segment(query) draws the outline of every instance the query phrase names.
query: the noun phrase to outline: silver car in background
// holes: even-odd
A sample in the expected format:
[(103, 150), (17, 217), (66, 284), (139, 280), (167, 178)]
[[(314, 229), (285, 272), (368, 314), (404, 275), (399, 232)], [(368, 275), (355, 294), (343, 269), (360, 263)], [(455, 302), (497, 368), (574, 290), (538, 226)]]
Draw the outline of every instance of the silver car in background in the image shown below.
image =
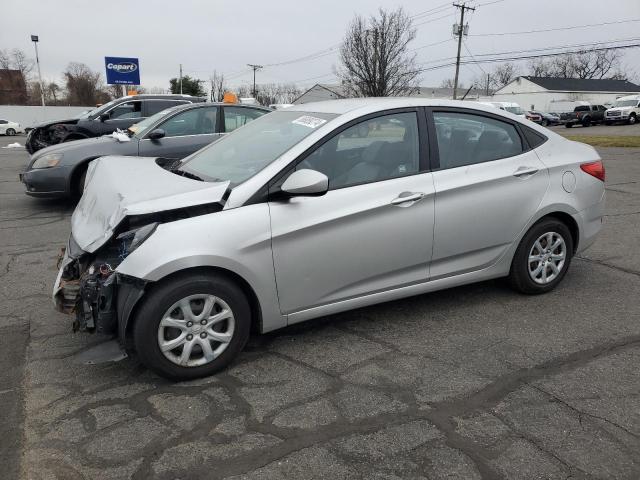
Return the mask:
[(512, 114), (485, 106), (463, 102), (400, 98), (342, 100), (294, 106), (265, 115), (167, 169), (153, 157), (131, 162), (126, 157), (91, 162), (85, 191), (72, 218), (72, 231), (53, 292), (58, 309), (76, 314), (76, 328), (117, 333), (124, 348), (135, 351), (144, 364), (167, 378), (186, 379), (209, 375), (227, 366), (245, 345), (251, 330), (266, 332), (309, 319), (413, 295), (499, 277), (508, 277), (513, 288), (527, 294), (545, 293), (555, 288), (565, 275), (575, 253), (590, 246), (601, 229), (604, 205), (604, 167), (594, 148), (571, 141)]

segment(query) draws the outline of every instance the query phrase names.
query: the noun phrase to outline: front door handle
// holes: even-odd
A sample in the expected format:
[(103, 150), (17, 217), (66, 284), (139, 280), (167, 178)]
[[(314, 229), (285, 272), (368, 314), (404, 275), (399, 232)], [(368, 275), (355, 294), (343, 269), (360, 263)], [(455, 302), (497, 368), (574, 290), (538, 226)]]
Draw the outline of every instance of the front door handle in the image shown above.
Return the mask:
[(402, 192), (399, 196), (391, 201), (391, 205), (402, 205), (411, 202), (416, 202), (424, 198), (425, 194), (421, 192)]
[(513, 175), (517, 177), (524, 177), (532, 175), (538, 172), (539, 170), (538, 168), (532, 167), (521, 166), (515, 171)]

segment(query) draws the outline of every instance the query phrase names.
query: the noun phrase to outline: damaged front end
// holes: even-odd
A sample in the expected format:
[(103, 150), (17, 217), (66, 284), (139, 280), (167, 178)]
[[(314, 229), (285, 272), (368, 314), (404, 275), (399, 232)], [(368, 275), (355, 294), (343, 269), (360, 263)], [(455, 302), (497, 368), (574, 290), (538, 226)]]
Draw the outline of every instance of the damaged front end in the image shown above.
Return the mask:
[(133, 231), (123, 232), (94, 254), (82, 251), (71, 236), (67, 247), (61, 254), (59, 274), (53, 296), (57, 310), (67, 314), (76, 315), (72, 330), (111, 334), (118, 332), (118, 318), (127, 319), (136, 301), (142, 296), (146, 282), (117, 273), (115, 270), (119, 264), (136, 246), (144, 240), (140, 235), (150, 235), (158, 224), (150, 224)]
[(45, 125), (38, 126), (30, 130), (25, 142), (25, 146), (29, 154), (33, 154), (37, 151), (52, 145), (63, 142), (69, 135), (75, 131), (77, 120), (69, 120)]

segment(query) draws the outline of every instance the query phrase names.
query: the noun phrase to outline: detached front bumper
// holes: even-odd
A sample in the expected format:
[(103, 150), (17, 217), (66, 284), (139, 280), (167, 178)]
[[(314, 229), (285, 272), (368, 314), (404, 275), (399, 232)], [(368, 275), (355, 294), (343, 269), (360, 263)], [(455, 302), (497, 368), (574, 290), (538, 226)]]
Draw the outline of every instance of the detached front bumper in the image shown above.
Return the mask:
[(117, 273), (107, 261), (99, 255), (93, 258), (77, 246), (71, 237), (59, 260), (59, 271), (53, 289), (53, 300), (57, 310), (75, 316), (73, 327), (74, 331), (84, 331), (105, 334), (118, 334), (121, 344), (125, 346), (126, 326), (134, 306), (144, 293), (146, 282)]

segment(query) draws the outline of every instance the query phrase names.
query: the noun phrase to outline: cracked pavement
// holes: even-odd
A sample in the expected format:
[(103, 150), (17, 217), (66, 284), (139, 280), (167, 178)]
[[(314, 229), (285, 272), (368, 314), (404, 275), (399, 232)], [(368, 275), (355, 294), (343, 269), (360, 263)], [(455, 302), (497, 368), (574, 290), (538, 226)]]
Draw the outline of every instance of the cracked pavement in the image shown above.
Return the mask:
[(640, 307), (640, 149), (600, 149), (607, 168), (607, 219), (598, 243), (575, 259), (563, 283), (552, 293), (532, 298), (514, 293), (498, 280), (410, 298), (295, 325), (268, 335), (254, 335), (238, 361), (228, 371), (211, 378), (177, 384), (160, 379), (131, 358), (118, 362), (91, 362), (107, 338), (71, 332), (71, 318), (54, 311), (49, 298), (57, 253), (68, 237), (71, 204), (26, 198), (16, 176), (28, 158), (23, 150), (0, 149), (0, 296), (3, 308), (0, 314), (0, 399), (5, 407), (0, 422), (0, 461), (5, 479), (206, 479), (343, 478), (390, 479), (640, 479)]

